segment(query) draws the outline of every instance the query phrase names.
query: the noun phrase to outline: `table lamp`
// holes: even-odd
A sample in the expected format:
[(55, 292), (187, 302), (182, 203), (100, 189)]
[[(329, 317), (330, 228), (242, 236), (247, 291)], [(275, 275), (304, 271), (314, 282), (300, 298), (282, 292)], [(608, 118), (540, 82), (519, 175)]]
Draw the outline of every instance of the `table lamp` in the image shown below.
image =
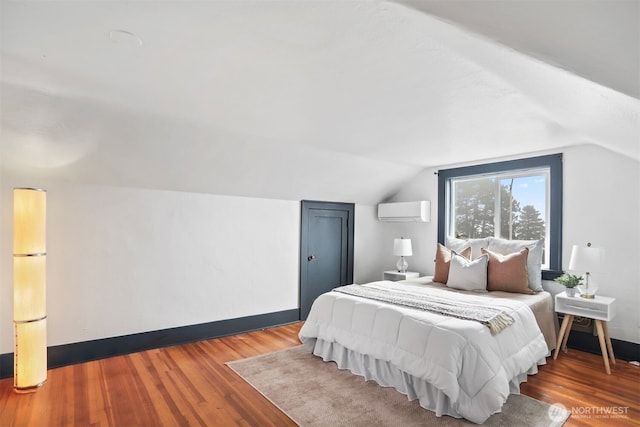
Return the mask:
[(399, 272), (404, 273), (406, 272), (408, 267), (408, 263), (405, 259), (406, 256), (412, 256), (412, 250), (411, 239), (406, 239), (402, 237), (394, 239), (393, 255), (400, 257), (396, 265)]
[(591, 243), (587, 243), (586, 247), (575, 245), (573, 246), (569, 265), (568, 269), (580, 273), (584, 272), (586, 285), (577, 286), (581, 297), (589, 299), (593, 299), (597, 290), (597, 286), (590, 284), (590, 273), (598, 273), (603, 271), (604, 251), (602, 248), (591, 247)]

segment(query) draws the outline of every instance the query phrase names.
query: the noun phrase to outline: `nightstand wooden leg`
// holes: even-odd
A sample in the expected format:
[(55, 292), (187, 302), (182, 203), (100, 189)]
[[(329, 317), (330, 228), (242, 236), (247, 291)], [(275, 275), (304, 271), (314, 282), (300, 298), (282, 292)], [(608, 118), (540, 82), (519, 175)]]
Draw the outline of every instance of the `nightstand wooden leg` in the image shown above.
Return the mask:
[(606, 342), (609, 356), (609, 358), (612, 364), (616, 364), (616, 362), (613, 350), (611, 341), (608, 330), (608, 322), (604, 321), (603, 322), (603, 328)]
[(557, 343), (553, 358), (554, 360), (557, 359), (558, 354), (563, 344), (564, 340), (565, 332), (567, 332), (567, 326), (569, 325), (570, 315), (565, 315), (559, 332)]
[(568, 339), (571, 331), (572, 326), (575, 316), (573, 315), (568, 315), (569, 318), (566, 332), (565, 333), (562, 344), (562, 351), (566, 353), (568, 351), (567, 346)]
[(611, 374), (610, 366), (609, 364), (606, 344), (605, 341), (605, 335), (603, 329), (601, 320), (595, 320), (596, 328), (600, 345), (601, 350), (605, 368), (607, 374)]

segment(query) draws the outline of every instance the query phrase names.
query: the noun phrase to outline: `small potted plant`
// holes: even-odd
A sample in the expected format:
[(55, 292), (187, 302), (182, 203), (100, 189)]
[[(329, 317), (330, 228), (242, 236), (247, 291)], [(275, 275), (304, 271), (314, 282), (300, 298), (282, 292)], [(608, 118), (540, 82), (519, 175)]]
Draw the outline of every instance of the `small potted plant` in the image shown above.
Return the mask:
[(582, 283), (583, 277), (566, 273), (561, 276), (555, 279), (555, 281), (565, 286), (567, 296), (574, 297), (576, 291), (576, 287)]

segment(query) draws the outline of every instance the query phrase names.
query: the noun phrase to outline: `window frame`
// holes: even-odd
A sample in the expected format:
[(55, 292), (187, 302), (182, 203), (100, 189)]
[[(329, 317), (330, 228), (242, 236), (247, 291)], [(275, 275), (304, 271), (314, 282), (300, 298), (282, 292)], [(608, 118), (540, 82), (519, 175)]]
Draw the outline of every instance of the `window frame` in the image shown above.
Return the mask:
[(441, 170), (437, 171), (438, 179), (438, 242), (444, 244), (445, 240), (447, 221), (447, 208), (450, 201), (449, 193), (452, 179), (460, 179), (480, 175), (489, 175), (510, 172), (517, 173), (523, 171), (544, 168), (549, 168), (549, 216), (547, 220), (549, 227), (549, 252), (548, 256), (549, 268), (542, 271), (542, 280), (552, 280), (562, 274), (562, 202), (563, 182), (562, 153), (556, 154), (475, 165)]

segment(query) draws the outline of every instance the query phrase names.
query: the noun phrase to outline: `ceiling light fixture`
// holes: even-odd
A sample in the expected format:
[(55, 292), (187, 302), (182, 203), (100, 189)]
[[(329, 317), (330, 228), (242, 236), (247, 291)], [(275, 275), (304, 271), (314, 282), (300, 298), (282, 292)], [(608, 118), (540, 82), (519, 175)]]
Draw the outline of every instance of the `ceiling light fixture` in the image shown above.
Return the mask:
[(117, 30), (109, 30), (109, 38), (116, 43), (139, 47), (142, 46), (143, 42), (139, 36), (132, 32), (124, 30), (120, 30), (116, 29)]

